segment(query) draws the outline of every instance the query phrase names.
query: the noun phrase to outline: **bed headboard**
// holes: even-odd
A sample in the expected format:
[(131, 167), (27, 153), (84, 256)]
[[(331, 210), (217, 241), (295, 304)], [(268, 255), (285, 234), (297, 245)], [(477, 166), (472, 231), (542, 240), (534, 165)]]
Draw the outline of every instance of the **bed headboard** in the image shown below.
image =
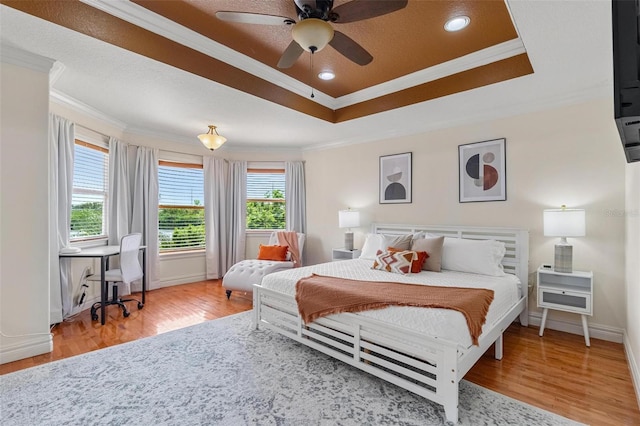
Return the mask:
[(506, 273), (510, 273), (518, 276), (525, 289), (528, 285), (529, 241), (529, 234), (527, 230), (512, 228), (501, 228), (457, 226), (441, 226), (373, 223), (371, 233), (377, 233), (403, 235), (424, 232), (435, 235), (442, 235), (448, 237), (474, 239), (491, 239), (504, 242), (506, 247), (506, 253), (503, 259), (502, 264)]

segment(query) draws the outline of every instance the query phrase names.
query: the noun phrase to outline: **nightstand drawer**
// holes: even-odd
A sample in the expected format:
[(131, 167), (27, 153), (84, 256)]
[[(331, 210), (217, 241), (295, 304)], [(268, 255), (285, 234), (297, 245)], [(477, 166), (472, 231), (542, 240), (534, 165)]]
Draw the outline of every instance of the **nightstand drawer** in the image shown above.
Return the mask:
[(538, 307), (549, 308), (572, 312), (591, 315), (592, 312), (591, 295), (579, 292), (566, 291), (541, 287), (538, 291)]

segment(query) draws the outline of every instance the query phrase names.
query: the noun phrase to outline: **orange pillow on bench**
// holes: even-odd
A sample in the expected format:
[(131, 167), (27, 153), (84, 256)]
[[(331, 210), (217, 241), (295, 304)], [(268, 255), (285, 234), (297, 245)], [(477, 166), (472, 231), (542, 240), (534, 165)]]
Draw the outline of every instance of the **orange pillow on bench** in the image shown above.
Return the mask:
[(257, 259), (262, 260), (285, 261), (288, 249), (288, 246), (272, 245), (274, 246), (262, 245), (262, 243), (259, 247), (259, 251)]

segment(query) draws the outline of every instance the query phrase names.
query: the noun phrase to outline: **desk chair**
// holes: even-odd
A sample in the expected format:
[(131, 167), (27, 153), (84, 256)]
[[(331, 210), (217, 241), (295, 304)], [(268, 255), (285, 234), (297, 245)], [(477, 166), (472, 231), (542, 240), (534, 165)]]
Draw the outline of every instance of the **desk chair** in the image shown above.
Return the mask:
[[(143, 277), (143, 271), (139, 261), (139, 252), (141, 244), (141, 233), (132, 233), (121, 238), (120, 247), (120, 269), (108, 269), (105, 273), (105, 283), (112, 283), (112, 299), (106, 302), (106, 305), (117, 305), (121, 307), (125, 318), (131, 315), (124, 302), (135, 301), (138, 303), (138, 309), (142, 309), (144, 304), (136, 299), (121, 299), (118, 295), (118, 282), (122, 282), (127, 285)], [(92, 305), (91, 310), (91, 316), (93, 320), (98, 320), (97, 309), (101, 308), (101, 302), (97, 302)], [(101, 282), (101, 275), (92, 275), (87, 277), (87, 281)]]
[[(226, 292), (227, 299), (230, 298), (232, 291), (252, 292), (253, 288), (253, 284), (261, 284), (262, 278), (271, 273), (287, 269), (293, 268), (294, 262), (290, 260), (284, 261), (249, 259), (234, 264), (224, 276), (222, 284)], [(305, 239), (305, 234), (298, 233), (298, 244), (300, 259), (302, 255)], [(279, 245), (277, 231), (271, 234), (268, 245)]]

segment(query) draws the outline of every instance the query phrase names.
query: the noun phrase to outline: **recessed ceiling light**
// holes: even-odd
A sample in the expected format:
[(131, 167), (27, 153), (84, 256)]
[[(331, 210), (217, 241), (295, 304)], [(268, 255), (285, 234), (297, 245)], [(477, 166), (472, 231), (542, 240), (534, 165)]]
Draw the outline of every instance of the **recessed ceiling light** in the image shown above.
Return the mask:
[(323, 71), (318, 74), (318, 77), (323, 80), (331, 80), (335, 78), (335, 74), (333, 72), (329, 71)]
[(458, 31), (466, 27), (470, 22), (470, 18), (467, 16), (457, 16), (447, 21), (444, 26), (445, 30), (451, 32)]

